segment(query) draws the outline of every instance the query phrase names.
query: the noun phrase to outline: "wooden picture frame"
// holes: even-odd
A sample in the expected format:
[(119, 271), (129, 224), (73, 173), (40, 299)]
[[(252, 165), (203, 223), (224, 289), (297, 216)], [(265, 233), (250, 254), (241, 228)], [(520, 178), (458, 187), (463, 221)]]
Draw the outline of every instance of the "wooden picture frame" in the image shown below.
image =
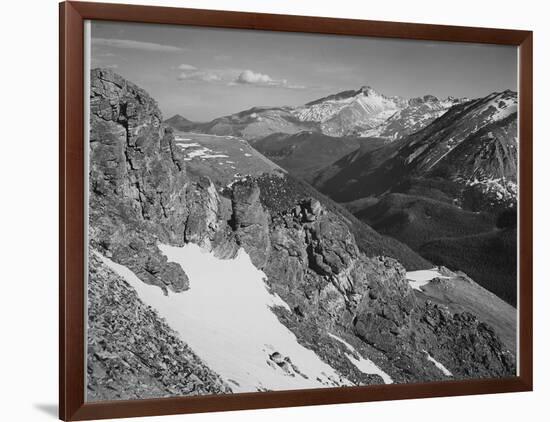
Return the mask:
[[(82, 420), (280, 407), (498, 393), (531, 391), (533, 384), (532, 344), (533, 340), (532, 306), (533, 300), (532, 265), (532, 147), (533, 33), (528, 31), (372, 21), (175, 8), (76, 2), (60, 3), (60, 52), (59, 99), (60, 103), (59, 208), (60, 212), (59, 283), (59, 415), (62, 420)], [(84, 20), (99, 20), (295, 32), (472, 43), (484, 43), (517, 46), (519, 50), (519, 107), (521, 164), (520, 168), (519, 303), (519, 375), (511, 378), (337, 388), (235, 394), (89, 403), (85, 403), (85, 261), (85, 238), (84, 109)]]

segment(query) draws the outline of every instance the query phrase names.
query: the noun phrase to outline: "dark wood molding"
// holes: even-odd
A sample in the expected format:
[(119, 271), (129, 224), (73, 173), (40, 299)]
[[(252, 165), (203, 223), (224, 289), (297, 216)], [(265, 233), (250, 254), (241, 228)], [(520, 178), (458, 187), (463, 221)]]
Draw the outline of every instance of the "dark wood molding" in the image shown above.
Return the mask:
[(519, 161), (519, 250), (519, 308), (519, 373), (523, 382), (532, 390), (533, 382), (533, 102), (533, 33), (528, 33), (519, 47), (519, 146), (520, 150)]
[(69, 421), (82, 406), (84, 401), (85, 350), (84, 335), (84, 270), (84, 231), (85, 227), (84, 214), (84, 95), (83, 19), (71, 3), (60, 4), (60, 105), (60, 153), (59, 160), (60, 170), (59, 211), (60, 243), (59, 248), (60, 264), (60, 335), (59, 356), (60, 378), (59, 382), (60, 396), (59, 411), (62, 418)]
[[(532, 32), (511, 30), (372, 21), (189, 9), (96, 3), (65, 2), (60, 4), (60, 76), (59, 109), (60, 115), (59, 196), (60, 226), (59, 263), (60, 281), (59, 322), (59, 401), (60, 418), (64, 420), (80, 420), (278, 407), (462, 395), (531, 391), (533, 384), (532, 344), (533, 340), (532, 305), (533, 301), (532, 266), (532, 97), (533, 69)], [(264, 30), (287, 31), (424, 40), (499, 44), (519, 46), (520, 128), (520, 265), (519, 308), (520, 330), (519, 376), (511, 378), (338, 388), (190, 397), (93, 403), (84, 403), (85, 363), (85, 276), (84, 141), (84, 23), (85, 19), (171, 24)]]
[(485, 43), (512, 45), (520, 45), (531, 31), (486, 28), (391, 22), (290, 15), (253, 13), (166, 7), (80, 2), (70, 2), (84, 19), (169, 24), (263, 30), (316, 33), (424, 40)]

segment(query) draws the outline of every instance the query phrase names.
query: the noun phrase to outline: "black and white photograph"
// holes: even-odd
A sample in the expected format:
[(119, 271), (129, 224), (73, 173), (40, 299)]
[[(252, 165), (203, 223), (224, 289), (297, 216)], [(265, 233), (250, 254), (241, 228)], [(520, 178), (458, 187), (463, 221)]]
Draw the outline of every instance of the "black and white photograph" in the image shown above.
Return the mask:
[(518, 141), (518, 50), (515, 46), (214, 28), (91, 20), (85, 26), (86, 155), (87, 159), (86, 402), (430, 382), (506, 378), (517, 376), (518, 346)]

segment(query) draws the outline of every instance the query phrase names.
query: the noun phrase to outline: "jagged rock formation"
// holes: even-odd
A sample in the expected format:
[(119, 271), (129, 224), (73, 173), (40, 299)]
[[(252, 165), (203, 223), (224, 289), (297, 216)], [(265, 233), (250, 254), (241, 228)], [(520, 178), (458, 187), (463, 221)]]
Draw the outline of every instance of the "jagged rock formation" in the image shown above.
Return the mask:
[[(227, 186), (216, 185), (207, 177), (187, 172), (184, 152), (175, 147), (173, 132), (161, 124), (162, 118), (154, 101), (144, 91), (110, 71), (94, 70), (92, 74), (90, 168), (90, 245), (93, 250), (130, 269), (144, 282), (157, 286), (168, 294), (190, 288), (188, 278), (179, 265), (169, 263), (158, 247), (159, 243), (181, 246), (187, 243), (198, 244), (220, 257), (231, 259), (241, 247), (249, 254), (254, 265), (265, 272), (267, 285), (287, 303), (290, 310), (278, 307), (275, 311), (281, 322), (296, 334), (297, 340), (353, 382), (364, 384), (383, 382), (378, 376), (363, 373), (347, 359), (345, 346), (329, 335), (338, 335), (354, 347), (358, 354), (367, 355), (397, 382), (422, 381), (446, 378), (427, 358), (427, 352), (452, 370), (454, 377), (494, 377), (514, 374), (514, 358), (491, 328), (474, 316), (461, 310), (450, 311), (440, 304), (418, 301), (406, 280), (404, 267), (394, 258), (366, 254), (350, 227), (354, 224), (336, 207), (317, 198), (286, 174), (271, 174), (240, 179)], [(123, 283), (91, 256), (89, 309), (94, 323), (89, 339), (88, 392), (99, 399), (122, 398), (129, 382), (139, 385), (131, 394), (135, 398), (193, 393), (226, 392), (226, 388), (213, 373), (206, 370), (184, 344), (171, 341), (171, 334)], [(130, 356), (144, 348), (149, 352), (164, 351), (167, 342), (182, 353), (167, 352), (166, 371), (161, 362), (140, 364)], [(183, 368), (191, 368), (199, 378), (175, 387), (174, 383)], [(274, 355), (268, 364), (291, 368), (291, 362)], [(141, 328), (134, 325), (127, 312), (139, 312)], [(148, 338), (144, 347), (141, 338), (154, 331), (159, 333)], [(374, 242), (382, 238), (372, 230)], [(108, 318), (109, 313), (117, 315), (116, 322)], [(125, 336), (136, 340), (124, 343)]]
[(92, 246), (113, 259), (127, 266), (146, 282), (181, 292), (187, 288), (187, 278), (179, 266), (168, 262), (155, 245), (160, 241), (181, 245), (188, 241), (208, 245), (218, 228), (218, 215), (221, 205), (213, 194), (214, 187), (207, 178), (192, 182), (186, 172), (182, 152), (174, 146), (174, 138), (172, 132), (161, 125), (162, 117), (155, 101), (144, 91), (112, 72), (95, 69), (92, 73), (91, 104), (90, 164), (90, 239)]
[[(270, 208), (270, 198), (263, 198), (262, 207), (271, 214), (269, 257), (262, 268), (268, 277), (267, 281), (274, 291), (285, 300), (293, 311), (290, 315), (279, 310), (280, 317), (307, 346), (322, 354), (321, 346), (317, 345), (317, 339), (331, 332), (356, 338), (354, 346), (360, 350), (368, 350), (369, 355), (379, 355), (379, 359), (372, 359), (396, 380), (402, 382), (418, 380), (441, 379), (441, 373), (426, 363), (426, 352), (451, 369), (455, 377), (474, 377), (501, 376), (514, 372), (514, 357), (502, 344), (492, 329), (468, 312), (451, 312), (439, 304), (418, 302), (405, 277), (405, 270), (395, 259), (383, 257), (367, 257), (359, 250), (352, 234), (339, 216), (328, 210), (315, 199), (306, 199), (283, 212)], [(253, 256), (263, 239), (252, 237), (241, 245)], [(285, 179), (275, 180), (281, 190), (290, 190)], [(461, 342), (458, 346), (453, 343), (452, 330), (446, 326), (452, 326)], [(253, 181), (243, 181), (249, 191), (257, 191)], [(432, 322), (434, 312), (440, 316), (437, 323)], [(483, 334), (479, 337), (470, 335), (478, 330)]]

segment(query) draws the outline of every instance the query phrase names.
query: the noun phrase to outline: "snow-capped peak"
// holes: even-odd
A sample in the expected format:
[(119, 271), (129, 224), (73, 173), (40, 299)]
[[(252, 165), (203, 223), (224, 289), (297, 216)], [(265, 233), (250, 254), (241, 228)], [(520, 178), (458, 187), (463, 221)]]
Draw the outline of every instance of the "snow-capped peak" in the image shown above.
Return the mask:
[(442, 100), (431, 94), (408, 99), (398, 96), (387, 96), (380, 93), (369, 85), (363, 85), (359, 89), (344, 91), (324, 97), (292, 110), (292, 114), (301, 121), (316, 122), (320, 123), (322, 132), (330, 136), (356, 135), (388, 138), (392, 140), (413, 133), (443, 114), (451, 107), (467, 100), (448, 97)]
[(382, 95), (378, 93), (375, 89), (368, 85), (364, 85), (357, 91), (357, 95), (362, 94), (368, 96), (382, 96)]
[(478, 109), (475, 113), (475, 116), (480, 116), (487, 122), (495, 122), (503, 119), (516, 112), (518, 108), (517, 97), (517, 93), (510, 90), (506, 90), (502, 92), (496, 92), (485, 98), (476, 105)]
[(353, 117), (353, 124), (361, 123), (370, 126), (370, 120), (385, 120), (402, 107), (399, 97), (390, 98), (380, 94), (369, 86), (363, 86), (359, 89), (354, 91), (346, 91), (317, 100), (295, 109), (294, 114), (300, 121), (313, 121), (323, 123), (342, 114)]

